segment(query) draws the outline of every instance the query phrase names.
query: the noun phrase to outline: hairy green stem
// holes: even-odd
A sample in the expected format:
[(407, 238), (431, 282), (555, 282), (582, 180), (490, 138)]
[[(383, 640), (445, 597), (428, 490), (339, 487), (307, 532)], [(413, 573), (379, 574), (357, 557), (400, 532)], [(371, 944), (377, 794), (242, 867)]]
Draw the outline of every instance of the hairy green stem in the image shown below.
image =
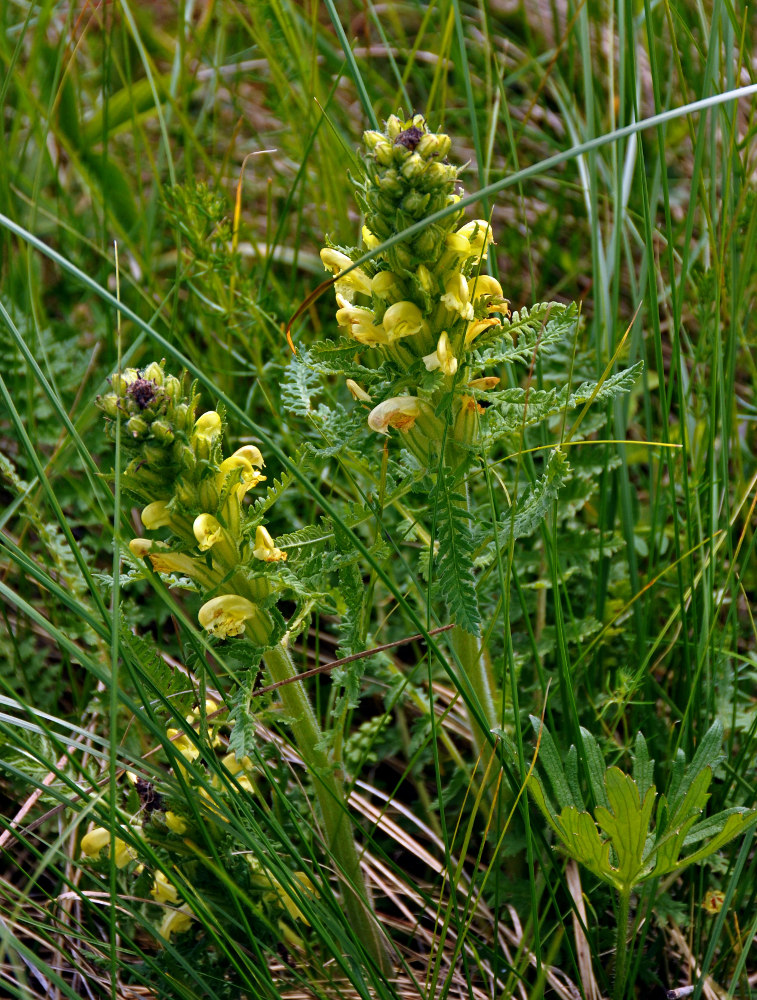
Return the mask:
[(624, 993), (628, 952), (628, 926), (630, 906), (630, 890), (619, 893), (618, 920), (616, 943), (615, 980), (613, 995), (615, 1000), (622, 1000)]
[[(338, 868), (347, 913), (352, 928), (368, 954), (386, 975), (392, 968), (386, 941), (373, 912), (362, 873), (345, 798), (343, 782), (335, 772), (328, 755), (321, 747), (323, 735), (302, 682), (295, 681), (280, 687), (279, 693), (290, 720), (290, 726), (300, 753), (312, 779), (322, 817), (329, 849)], [(287, 647), (281, 643), (264, 654), (264, 660), (274, 682), (289, 680), (296, 676), (296, 671)]]
[[(498, 723), (496, 706), (493, 693), (494, 685), (487, 658), (480, 639), (457, 626), (450, 634), (450, 639), (453, 649), (457, 656), (483, 713), (489, 728), (495, 727)], [(471, 712), (467, 711), (475, 746), (481, 757), (481, 763), (485, 767), (488, 760), (490, 744), (487, 735), (473, 716)]]

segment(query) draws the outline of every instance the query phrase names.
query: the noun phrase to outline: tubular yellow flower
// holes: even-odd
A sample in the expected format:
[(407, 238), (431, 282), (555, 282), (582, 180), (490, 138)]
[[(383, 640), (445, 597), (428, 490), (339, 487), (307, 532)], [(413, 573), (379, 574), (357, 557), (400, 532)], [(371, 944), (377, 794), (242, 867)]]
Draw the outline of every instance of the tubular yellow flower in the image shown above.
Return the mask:
[(102, 827), (95, 827), (86, 833), (81, 841), (80, 848), (82, 855), (94, 858), (98, 857), (104, 847), (109, 846), (111, 838), (110, 832), (106, 829)]
[(187, 555), (182, 553), (154, 551), (154, 549), (147, 553), (153, 568), (156, 572), (165, 574), (174, 573), (180, 573), (186, 576), (193, 577), (197, 575), (197, 566), (192, 558)]
[(179, 896), (176, 887), (170, 882), (162, 871), (156, 871), (153, 880), (153, 885), (150, 892), (157, 903), (170, 903), (175, 904), (179, 902)]
[(231, 594), (216, 597), (205, 603), (199, 611), (198, 618), (200, 625), (212, 635), (221, 638), (239, 635), (244, 632), (246, 622), (257, 615), (257, 606), (245, 598), (238, 595)]
[(457, 272), (450, 275), (445, 282), (445, 292), (441, 297), (441, 303), (451, 310), (456, 312), (463, 318), (471, 321), (474, 317), (473, 305), (470, 301), (468, 284), (462, 274)]
[(263, 525), (259, 525), (256, 530), (255, 545), (253, 552), (253, 557), (267, 562), (286, 561), (287, 554), (275, 546), (274, 541), (267, 529)]
[(171, 728), (167, 730), (167, 736), (172, 742), (174, 746), (185, 759), (191, 763), (199, 757), (200, 751), (193, 741), (184, 733), (180, 730)]
[(358, 383), (353, 380), (348, 378), (346, 382), (347, 387), (354, 399), (358, 401), (369, 402), (371, 401), (371, 397)]
[(469, 388), (487, 391), (496, 387), (501, 380), (496, 376), (487, 376), (471, 380), (468, 384)]
[(166, 501), (154, 501), (146, 506), (142, 511), (140, 516), (144, 527), (148, 530), (153, 530), (170, 524), (171, 520), (171, 515)]
[(374, 312), (369, 309), (351, 305), (342, 295), (337, 294), (337, 301), (340, 307), (337, 311), (336, 316), (337, 323), (343, 327), (347, 327), (351, 336), (360, 343), (370, 347), (382, 345), (389, 342), (386, 333), (382, 324), (376, 324)]
[(125, 867), (128, 863), (137, 858), (137, 853), (133, 848), (120, 839), (116, 838), (115, 843), (115, 850), (113, 859), (115, 864), (118, 869)]
[(237, 456), (246, 459), (254, 468), (259, 469), (266, 465), (259, 447), (249, 444), (241, 447), (234, 452), (232, 457)]
[[(336, 290), (346, 296), (350, 301), (355, 292), (371, 296), (371, 278), (360, 268), (354, 268), (352, 260), (346, 255), (332, 248), (325, 248), (320, 251), (320, 256), (326, 270), (330, 270), (338, 279), (335, 285)], [(350, 268), (349, 273), (342, 274)]]
[(372, 293), (383, 300), (393, 298), (398, 298), (402, 293), (402, 285), (400, 279), (392, 271), (381, 271), (372, 278), (371, 285)]
[(443, 331), (439, 338), (436, 351), (423, 357), (423, 361), (427, 370), (432, 371), (440, 368), (446, 375), (450, 376), (454, 375), (458, 367), (458, 361), (452, 352), (447, 332)]
[(402, 396), (388, 399), (377, 405), (368, 416), (368, 425), (374, 431), (388, 436), (388, 428), (393, 427), (401, 431), (408, 431), (414, 424), (421, 412), (421, 402), (416, 396)]
[(491, 327), (501, 325), (500, 320), (493, 318), (488, 318), (470, 323), (466, 330), (464, 344), (467, 349), (480, 334)]
[[(474, 256), (486, 261), (489, 245), (494, 242), (491, 227), (485, 220), (475, 220), (464, 225), (454, 234), (454, 238), (465, 240), (468, 244), (467, 257)], [(458, 245), (456, 240), (455, 249)]]
[(364, 225), (362, 228), (362, 237), (364, 245), (368, 249), (374, 249), (379, 246), (381, 241)]
[(129, 543), (129, 547), (130, 551), (135, 558), (141, 559), (147, 556), (154, 544), (152, 540), (140, 537), (132, 539)]
[(196, 437), (205, 439), (210, 443), (214, 442), (222, 431), (222, 419), (216, 411), (212, 410), (201, 415), (195, 423), (193, 434)]
[(469, 280), (469, 288), (473, 299), (477, 300), (482, 297), (495, 296), (499, 298), (503, 298), (503, 292), (500, 283), (494, 278), (487, 274), (479, 274)]
[(386, 311), (383, 318), (383, 324), (390, 344), (401, 338), (413, 335), (424, 330), (426, 325), (420, 310), (414, 303), (407, 301), (400, 301), (389, 307)]
[(199, 547), (200, 551), (207, 551), (218, 541), (222, 538), (223, 530), (221, 525), (216, 518), (209, 514), (204, 513), (199, 515), (194, 521), (193, 526), (193, 531)]
[(239, 470), (240, 476), (239, 481), (231, 486), (231, 490), (241, 501), (247, 491), (266, 479), (252, 464), (247, 458), (237, 452), (232, 455), (221, 463), (219, 472), (216, 478), (216, 484), (219, 491), (222, 489), (227, 477), (236, 470)]
[(194, 917), (194, 915), (186, 904), (177, 908), (172, 908), (167, 911), (164, 916), (159, 929), (159, 934), (169, 942), (172, 935), (182, 933), (188, 930)]
[(178, 835), (181, 835), (187, 832), (188, 825), (182, 817), (170, 811), (166, 811), (165, 816), (166, 825), (172, 832)]

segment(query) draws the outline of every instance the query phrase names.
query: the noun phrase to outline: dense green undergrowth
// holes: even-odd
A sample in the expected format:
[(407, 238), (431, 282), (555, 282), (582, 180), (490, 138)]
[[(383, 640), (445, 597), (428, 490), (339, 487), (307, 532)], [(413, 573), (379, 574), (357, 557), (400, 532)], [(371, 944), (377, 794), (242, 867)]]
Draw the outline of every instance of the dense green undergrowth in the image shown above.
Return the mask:
[(755, 453), (755, 26), (745, 5), (675, 1), (609, 10), (591, 5), (246, 3), (128, 5), (0, 5), (4, 155), (0, 159), (0, 481), (3, 494), (0, 576), (0, 793), (3, 799), (0, 992), (9, 996), (304, 997), (361, 996), (640, 997), (691, 984), (699, 995), (750, 997), (754, 988), (755, 880)]

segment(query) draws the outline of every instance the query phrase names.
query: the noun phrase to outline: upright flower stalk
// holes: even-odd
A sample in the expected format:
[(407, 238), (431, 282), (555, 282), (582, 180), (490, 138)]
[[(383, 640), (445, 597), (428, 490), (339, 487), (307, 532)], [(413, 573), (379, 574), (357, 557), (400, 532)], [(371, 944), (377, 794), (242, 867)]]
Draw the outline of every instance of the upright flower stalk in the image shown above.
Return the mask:
[[(500, 379), (484, 373), (486, 358), (480, 348), (509, 337), (502, 325), (510, 310), (499, 281), (485, 271), (489, 250), (494, 241), (491, 227), (485, 219), (464, 222), (462, 210), (454, 209), (460, 199), (458, 168), (446, 160), (452, 144), (448, 135), (429, 131), (422, 114), (404, 120), (391, 115), (383, 132), (372, 130), (364, 133), (364, 174), (357, 186), (357, 196), (365, 217), (360, 244), (352, 248), (326, 246), (320, 253), (325, 269), (335, 275), (336, 321), (344, 334), (357, 342), (362, 367), (398, 372), (397, 377), (378, 380), (379, 394), (372, 391), (366, 425), (383, 436), (399, 435), (402, 443), (432, 475), (449, 471), (461, 478), (478, 436), (482, 403)], [(497, 695), (486, 655), (477, 636), (458, 628), (452, 633), (452, 646), (475, 693), (489, 729), (498, 724)], [(453, 210), (443, 219), (381, 250), (385, 243), (445, 207)], [(488, 744), (487, 734), (471, 718), (471, 728), (480, 751)], [(365, 392), (353, 382), (349, 387), (359, 406), (365, 403)], [(353, 262), (376, 250), (370, 261), (357, 268)], [(459, 493), (454, 502), (467, 507), (467, 489), (463, 501)]]
[(278, 690), (298, 748), (313, 782), (330, 852), (337, 866), (349, 920), (369, 956), (386, 973), (391, 967), (383, 935), (372, 910), (351, 828), (342, 778), (324, 747), (325, 740), (304, 685), (298, 680), (288, 647), (289, 635), (276, 642), (276, 625), (269, 609), (286, 585), (278, 568), (288, 558), (264, 525), (243, 502), (248, 492), (265, 480), (263, 455), (255, 445), (245, 445), (229, 456), (223, 456), (223, 414), (213, 410), (197, 415), (198, 399), (194, 386), (186, 390), (184, 381), (164, 372), (163, 363), (153, 363), (142, 370), (130, 369), (111, 377), (111, 391), (98, 399), (111, 434), (118, 411), (122, 414), (123, 448), (131, 458), (122, 474), (123, 485), (143, 506), (141, 518), (146, 530), (168, 529), (171, 538), (165, 542), (140, 537), (130, 542), (131, 553), (176, 584), (187, 578), (204, 599), (198, 615), (199, 624), (215, 639), (245, 636), (263, 650), (263, 660), (274, 683), (287, 682)]

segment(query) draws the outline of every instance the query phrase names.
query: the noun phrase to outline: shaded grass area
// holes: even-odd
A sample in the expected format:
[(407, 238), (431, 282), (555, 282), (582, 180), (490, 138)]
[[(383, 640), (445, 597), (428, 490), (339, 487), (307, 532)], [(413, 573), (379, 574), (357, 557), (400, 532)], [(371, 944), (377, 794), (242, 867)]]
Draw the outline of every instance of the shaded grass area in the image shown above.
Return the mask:
[[(506, 787), (521, 788), (537, 746), (526, 717), (543, 715), (563, 757), (584, 726), (626, 771), (637, 730), (647, 736), (659, 790), (667, 788), (679, 749), (690, 758), (716, 718), (725, 726), (725, 757), (716, 767), (710, 808), (754, 805), (755, 699), (754, 559), (755, 445), (755, 98), (728, 93), (755, 83), (755, 28), (746, 5), (669, 3), (606, 10), (589, 5), (200, 3), (98, 6), (5, 4), (0, 15), (4, 152), (0, 158), (3, 547), (2, 699), (4, 831), (2, 973), (9, 996), (229, 996), (607, 996), (614, 988), (613, 895), (554, 848), (542, 822)], [(453, 659), (445, 640), (406, 642), (371, 658), (364, 673), (324, 672), (308, 682), (318, 715), (341, 746), (376, 907), (403, 961), (394, 980), (360, 969), (361, 948), (344, 919), (313, 796), (273, 692), (255, 702), (254, 795), (248, 795), (211, 746), (234, 732), (203, 717), (206, 697), (221, 705), (246, 667), (243, 652), (209, 645), (194, 627), (198, 602), (113, 559), (114, 530), (124, 544), (140, 529), (138, 512), (107, 475), (116, 463), (93, 402), (119, 363), (139, 366), (177, 351), (201, 379), (205, 407), (226, 400), (229, 444), (263, 447), (269, 481), (281, 495), (268, 514), (275, 537), (316, 524), (326, 511), (369, 552), (356, 579), (337, 582), (367, 594), (356, 634), (363, 649), (402, 639), (445, 618), (419, 559), (433, 525), (423, 499), (410, 494), (372, 519), (349, 518), (396, 471), (375, 441), (358, 456), (304, 457), (303, 445), (324, 443), (311, 409), (349, 400), (339, 379), (324, 379), (300, 415), (281, 400), (291, 358), (285, 326), (325, 275), (317, 253), (325, 242), (356, 244), (361, 226), (353, 188), (360, 134), (400, 108), (451, 134), (472, 217), (490, 218), (497, 245), (489, 260), (514, 310), (553, 300), (579, 303), (583, 322), (552, 354), (502, 369), (503, 387), (543, 390), (603, 377), (642, 360), (643, 373), (631, 392), (592, 409), (571, 445), (572, 418), (552, 421), (489, 457), (473, 487), (482, 524), (498, 521), (505, 500), (542, 476), (546, 451), (562, 440), (575, 474), (542, 522), (476, 576), (504, 733), (515, 741), (521, 770), (504, 777), (498, 799), (485, 789), (463, 706), (440, 662)], [(752, 995), (755, 859), (749, 835), (696, 868), (640, 891), (632, 913), (628, 997), (697, 982), (697, 996)], [(81, 836), (91, 819), (112, 828), (177, 885), (198, 916), (193, 931), (159, 948), (154, 933), (164, 916), (147, 874), (79, 864)], [(195, 801), (184, 862), (177, 869), (170, 829), (146, 848), (139, 832), (150, 814), (125, 771), (132, 770), (171, 802)], [(345, 652), (344, 601), (333, 600), (296, 640), (295, 660), (304, 671)], [(337, 335), (329, 294), (310, 302), (291, 330), (300, 350)], [(188, 764), (166, 729), (192, 731), (204, 754)], [(371, 546), (388, 537), (389, 556)]]

